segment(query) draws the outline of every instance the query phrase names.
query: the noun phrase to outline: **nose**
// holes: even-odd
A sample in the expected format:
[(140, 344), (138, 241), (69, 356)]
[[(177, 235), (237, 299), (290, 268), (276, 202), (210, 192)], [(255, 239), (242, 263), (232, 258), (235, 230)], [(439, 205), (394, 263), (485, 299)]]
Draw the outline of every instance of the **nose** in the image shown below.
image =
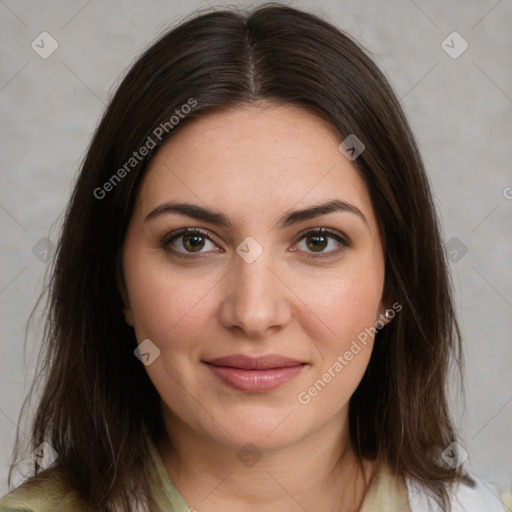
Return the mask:
[(235, 258), (234, 267), (225, 280), (219, 314), (221, 323), (228, 329), (242, 331), (248, 339), (261, 339), (275, 331), (282, 329), (291, 321), (291, 294), (273, 263), (270, 251), (264, 251), (257, 259), (249, 263), (239, 256)]

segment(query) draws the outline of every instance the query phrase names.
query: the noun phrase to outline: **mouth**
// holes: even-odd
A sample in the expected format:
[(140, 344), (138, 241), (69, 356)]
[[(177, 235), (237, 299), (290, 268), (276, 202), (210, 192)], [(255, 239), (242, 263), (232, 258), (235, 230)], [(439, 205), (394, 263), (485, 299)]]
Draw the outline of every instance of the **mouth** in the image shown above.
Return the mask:
[(277, 388), (289, 381), (300, 373), (307, 363), (293, 359), (278, 355), (269, 355), (255, 358), (239, 354), (235, 354), (202, 362), (225, 384), (240, 391), (255, 392), (260, 392), (269, 391)]

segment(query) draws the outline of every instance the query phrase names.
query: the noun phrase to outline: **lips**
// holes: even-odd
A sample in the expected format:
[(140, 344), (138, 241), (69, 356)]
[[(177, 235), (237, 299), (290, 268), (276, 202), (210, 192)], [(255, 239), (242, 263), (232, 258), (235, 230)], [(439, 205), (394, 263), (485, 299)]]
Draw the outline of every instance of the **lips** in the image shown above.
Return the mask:
[(279, 355), (269, 355), (258, 357), (252, 357), (238, 354), (208, 360), (203, 362), (222, 382), (238, 390), (258, 392), (273, 390), (287, 382), (297, 375), (301, 372), (306, 363), (293, 359)]
[(297, 360), (278, 355), (271, 355), (256, 357), (256, 358), (239, 354), (217, 358), (207, 361), (208, 363), (220, 366), (252, 370), (259, 369), (264, 369), (281, 368), (295, 366), (302, 364), (302, 362)]

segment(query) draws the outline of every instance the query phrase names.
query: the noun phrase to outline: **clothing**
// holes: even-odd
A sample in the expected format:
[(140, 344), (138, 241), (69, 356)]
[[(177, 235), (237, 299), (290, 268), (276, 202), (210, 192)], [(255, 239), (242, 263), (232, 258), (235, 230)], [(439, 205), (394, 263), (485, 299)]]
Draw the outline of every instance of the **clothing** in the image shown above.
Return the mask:
[[(402, 482), (394, 477), (384, 468), (376, 474), (367, 492), (360, 512), (412, 512), (408, 505), (408, 495), (406, 485)], [(160, 484), (158, 499), (159, 510), (165, 511), (182, 512), (189, 512), (188, 506), (171, 479), (156, 449), (152, 448), (153, 451), (152, 455), (154, 462), (155, 478)]]
[[(470, 476), (477, 483), (473, 489), (468, 486), (463, 484), (459, 484), (456, 490), (451, 494), (452, 512), (505, 512), (504, 506), (495, 487), (490, 484), (479, 479), (473, 475)], [(407, 479), (407, 483), (411, 512), (443, 512), (443, 510), (437, 505), (432, 497), (426, 494), (424, 490), (418, 483)]]
[[(386, 467), (382, 467), (374, 477), (367, 492), (360, 512), (443, 512), (418, 484), (406, 478), (405, 482), (391, 474)], [(66, 488), (62, 480), (56, 477), (50, 478), (34, 486), (20, 486), (0, 500), (0, 512), (92, 512), (91, 508), (79, 500), (75, 493)], [(189, 512), (194, 509), (189, 507), (171, 479), (156, 448), (152, 445), (150, 455), (152, 463), (150, 473), (150, 478), (158, 512)], [(494, 488), (477, 479), (477, 486), (473, 489), (461, 484), (453, 496), (453, 512), (506, 512)]]

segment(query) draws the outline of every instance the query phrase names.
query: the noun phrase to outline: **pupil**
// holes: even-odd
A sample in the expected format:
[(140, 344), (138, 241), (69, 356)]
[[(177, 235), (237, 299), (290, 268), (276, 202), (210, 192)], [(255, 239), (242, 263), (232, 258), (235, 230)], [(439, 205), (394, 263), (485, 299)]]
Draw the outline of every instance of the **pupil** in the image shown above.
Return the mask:
[[(196, 249), (201, 249), (204, 244), (204, 240), (202, 236), (200, 235), (185, 235), (184, 238), (184, 244), (185, 248), (193, 250)], [(187, 246), (190, 245), (191, 247)]]
[[(186, 249), (194, 251), (196, 249), (201, 249), (204, 245), (204, 238), (200, 235), (184, 235), (184, 245)], [(326, 244), (326, 237), (322, 235), (316, 235), (314, 236), (310, 236), (307, 238), (308, 242), (308, 246), (313, 250), (317, 252), (325, 248)]]
[(326, 237), (322, 235), (314, 235), (316, 236), (312, 236), (308, 237), (308, 241), (310, 240), (314, 240), (313, 245), (313, 247), (309, 247), (314, 250), (319, 249), (324, 249), (326, 245)]

